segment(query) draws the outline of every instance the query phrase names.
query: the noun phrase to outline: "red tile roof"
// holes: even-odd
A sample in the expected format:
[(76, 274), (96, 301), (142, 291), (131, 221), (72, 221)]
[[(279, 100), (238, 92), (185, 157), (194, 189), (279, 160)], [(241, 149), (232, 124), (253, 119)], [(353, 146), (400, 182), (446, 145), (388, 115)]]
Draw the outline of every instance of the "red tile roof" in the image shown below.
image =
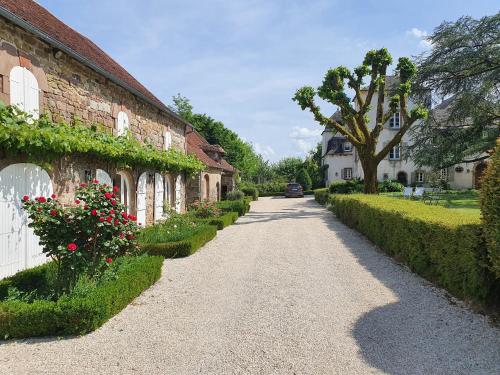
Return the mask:
[(192, 132), (188, 133), (187, 138), (187, 150), (189, 154), (195, 155), (199, 159), (207, 166), (213, 168), (220, 169), (224, 171), (233, 173), (236, 172), (236, 168), (235, 168), (224, 159), (222, 158), (218, 161), (211, 158), (205, 151), (207, 149), (218, 149), (222, 150), (221, 146), (215, 145), (210, 145), (206, 139), (202, 136), (197, 131), (193, 130)]
[[(49, 39), (55, 40), (69, 49), (82, 58), (102, 69), (116, 79), (116, 83), (122, 86), (126, 85), (141, 94), (153, 104), (162, 110), (172, 113), (166, 106), (121, 66), (90, 40), (62, 22), (47, 10), (34, 1), (28, 0), (0, 0), (0, 10), (2, 8), (16, 17), (21, 19), (29, 24), (44, 35), (40, 37), (50, 43)], [(130, 91), (128, 87), (123, 87)], [(49, 38), (42, 38), (46, 36)]]

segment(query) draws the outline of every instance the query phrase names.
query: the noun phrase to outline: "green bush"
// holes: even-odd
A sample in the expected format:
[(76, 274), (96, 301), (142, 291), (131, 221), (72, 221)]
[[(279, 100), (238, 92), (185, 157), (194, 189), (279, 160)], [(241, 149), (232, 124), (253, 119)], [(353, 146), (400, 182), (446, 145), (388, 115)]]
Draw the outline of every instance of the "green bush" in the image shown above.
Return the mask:
[(380, 183), (379, 184), (379, 192), (401, 192), (404, 190), (405, 186), (399, 182), (390, 180), (386, 180)]
[(418, 202), (400, 200), (388, 197), (372, 195), (357, 195), (331, 195), (333, 210), (338, 218), (348, 225), (358, 230), (391, 255), (405, 262), (412, 270), (444, 287), (457, 296), (482, 302), (491, 302), (499, 288), (498, 282), (485, 265), (487, 260), (483, 250), (484, 246), (481, 236), (481, 223), (477, 216), (450, 210), (442, 207), (423, 205)]
[(239, 216), (242, 216), (246, 214), (250, 209), (250, 201), (253, 199), (249, 197), (245, 197), (245, 199), (238, 201), (222, 201), (217, 203), (217, 207), (223, 212), (225, 213), (230, 212), (237, 212)]
[(222, 215), (216, 217), (205, 219), (203, 219), (204, 222), (210, 225), (216, 226), (218, 230), (221, 230), (228, 226), (233, 224), (238, 218), (239, 217), (237, 212), (229, 212)]
[(481, 208), (483, 225), (483, 229), (486, 241), (487, 249), (492, 271), (500, 278), (500, 139), (499, 139), (494, 153), (490, 161), (486, 172), (482, 180), (481, 193)]
[(226, 195), (226, 200), (234, 201), (237, 200), (241, 200), (244, 198), (245, 194), (240, 190), (235, 190), (228, 192)]
[(243, 187), (241, 190), (245, 195), (253, 198), (251, 199), (255, 201), (258, 200), (259, 195), (259, 191), (254, 187)]
[(314, 195), (316, 202), (317, 202), (322, 205), (324, 205), (327, 203), (329, 195), (329, 190), (326, 188), (322, 188), (314, 190)]
[(192, 215), (174, 213), (176, 212), (171, 212), (168, 219), (153, 225), (147, 227), (140, 231), (137, 237), (138, 242), (143, 244), (146, 243), (175, 242), (187, 238), (198, 231), (199, 227), (204, 226), (204, 223)]
[(311, 178), (309, 174), (305, 168), (301, 168), (298, 172), (296, 178), (296, 182), (300, 184), (303, 188), (303, 190), (310, 190), (312, 186), (312, 182)]
[(359, 193), (363, 192), (364, 186), (363, 181), (356, 179), (348, 180), (344, 181), (334, 182), (330, 185), (328, 189), (331, 194), (346, 194)]
[[(259, 193), (259, 196), (262, 197), (266, 197), (281, 196), (285, 196), (285, 191), (279, 191), (275, 192)], [(314, 190), (307, 190), (302, 193), (305, 195), (314, 195)]]
[[(20, 338), (38, 336), (78, 335), (90, 332), (96, 329), (121, 310), (160, 278), (163, 258), (146, 256), (116, 258), (109, 270), (110, 276), (97, 283), (79, 283), (72, 292), (62, 297), (57, 301), (39, 300), (29, 303), (13, 300), (0, 302), (0, 338)], [(45, 265), (32, 270), (23, 271), (3, 281), (3, 289), (7, 283), (21, 287), (26, 291), (40, 287), (46, 274), (52, 265)], [(33, 285), (29, 285), (28, 280), (32, 281)]]
[(150, 255), (158, 255), (167, 258), (171, 258), (186, 257), (195, 253), (200, 248), (215, 237), (217, 232), (217, 227), (212, 225), (207, 225), (205, 224), (201, 226), (193, 233), (189, 236), (181, 240), (173, 242), (142, 243), (140, 243), (141, 250)]

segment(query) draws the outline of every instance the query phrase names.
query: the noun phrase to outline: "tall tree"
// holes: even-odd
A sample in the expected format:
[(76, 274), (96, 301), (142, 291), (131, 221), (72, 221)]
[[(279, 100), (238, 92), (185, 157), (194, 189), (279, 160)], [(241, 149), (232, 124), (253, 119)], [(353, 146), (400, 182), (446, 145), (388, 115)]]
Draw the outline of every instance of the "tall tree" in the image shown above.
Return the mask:
[(253, 150), (252, 145), (244, 141), (234, 132), (226, 127), (222, 122), (214, 120), (213, 118), (205, 114), (201, 114), (193, 113), (193, 107), (188, 99), (179, 94), (173, 97), (173, 104), (170, 108), (176, 113), (187, 121), (191, 123), (194, 127), (209, 143), (220, 145), (226, 152), (225, 159), (239, 170), (242, 178), (247, 181), (256, 179), (261, 160), (259, 155)]
[[(390, 99), (390, 107), (389, 111), (384, 111), (384, 104), (386, 93), (386, 81), (387, 69), (392, 62), (392, 58), (387, 49), (383, 48), (379, 50), (372, 50), (367, 53), (362, 65), (356, 68), (352, 72), (347, 68), (342, 66), (328, 70), (321, 86), (316, 91), (313, 87), (307, 86), (298, 89), (293, 98), (303, 110), (308, 109), (313, 113), (315, 120), (324, 126), (331, 127), (348, 139), (357, 150), (364, 174), (364, 192), (370, 194), (377, 193), (378, 186), (377, 179), (377, 167), (381, 160), (389, 153), (391, 149), (399, 144), (403, 136), (416, 121), (427, 116), (427, 110), (422, 107), (416, 106), (410, 111), (408, 107), (408, 97), (410, 93), (411, 83), (417, 71), (416, 67), (409, 59), (404, 57), (399, 59), (396, 70), (399, 80), (399, 86), (395, 94)], [(394, 136), (379, 152), (375, 150), (384, 125), (394, 113), (400, 111), (402, 123), (399, 130)], [(340, 108), (342, 121), (337, 121), (331, 117), (323, 115), (315, 101), (316, 94), (322, 99)], [(372, 100), (377, 92), (376, 117), (374, 126), (370, 128), (367, 114), (370, 109)], [(352, 101), (346, 93), (346, 82), (348, 87), (354, 91), (355, 106), (351, 105)], [(363, 79), (368, 76), (370, 81), (366, 95), (362, 94)]]
[(418, 96), (427, 95), (429, 91), (433, 92), (437, 107), (432, 112), (425, 124), (414, 133), (415, 142), (411, 150), (412, 157), (420, 164), (441, 168), (465, 161), (475, 161), (486, 157), (484, 152), (493, 148), (496, 139), (500, 134), (500, 13), (477, 20), (469, 17), (463, 17), (454, 22), (442, 22), (427, 39), (432, 44), (432, 49), (418, 58), (417, 63), (419, 68), (414, 91)]
[(286, 182), (293, 182), (296, 180), (298, 172), (303, 166), (303, 160), (297, 157), (285, 157), (273, 165), (273, 169), (277, 178)]

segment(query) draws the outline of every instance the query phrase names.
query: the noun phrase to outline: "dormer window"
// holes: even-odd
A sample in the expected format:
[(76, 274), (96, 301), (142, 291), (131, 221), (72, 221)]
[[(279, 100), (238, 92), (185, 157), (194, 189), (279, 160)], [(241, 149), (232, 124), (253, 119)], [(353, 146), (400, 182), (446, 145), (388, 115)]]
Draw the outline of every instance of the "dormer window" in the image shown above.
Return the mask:
[(118, 136), (125, 136), (127, 133), (129, 129), (129, 120), (128, 116), (125, 112), (121, 111), (118, 114), (116, 127)]
[(344, 152), (351, 152), (352, 150), (352, 144), (347, 142), (345, 142), (343, 148)]
[(172, 136), (169, 130), (164, 133), (164, 150), (167, 150), (171, 148), (172, 144)]
[(400, 127), (400, 113), (398, 112), (393, 114), (389, 121), (389, 125), (391, 129), (399, 129)]

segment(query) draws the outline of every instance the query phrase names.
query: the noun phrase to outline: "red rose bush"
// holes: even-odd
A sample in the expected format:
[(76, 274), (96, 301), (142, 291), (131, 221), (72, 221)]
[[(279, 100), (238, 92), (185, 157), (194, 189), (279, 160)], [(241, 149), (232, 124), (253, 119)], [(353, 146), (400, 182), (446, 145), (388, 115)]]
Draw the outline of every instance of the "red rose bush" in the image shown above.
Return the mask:
[(67, 292), (71, 290), (80, 276), (84, 275), (91, 278), (98, 276), (111, 264), (116, 257), (128, 254), (134, 254), (139, 250), (135, 239), (138, 228), (135, 217), (127, 213), (127, 208), (116, 197), (117, 189), (94, 181), (89, 184), (81, 184), (77, 190), (74, 205), (65, 207), (54, 194), (50, 198), (42, 197), (31, 198), (25, 195), (22, 199), (22, 203), (31, 220), (29, 226), (33, 228), (35, 234), (39, 236), (43, 251), (47, 256), (53, 259), (57, 266), (57, 285), (60, 292)]

